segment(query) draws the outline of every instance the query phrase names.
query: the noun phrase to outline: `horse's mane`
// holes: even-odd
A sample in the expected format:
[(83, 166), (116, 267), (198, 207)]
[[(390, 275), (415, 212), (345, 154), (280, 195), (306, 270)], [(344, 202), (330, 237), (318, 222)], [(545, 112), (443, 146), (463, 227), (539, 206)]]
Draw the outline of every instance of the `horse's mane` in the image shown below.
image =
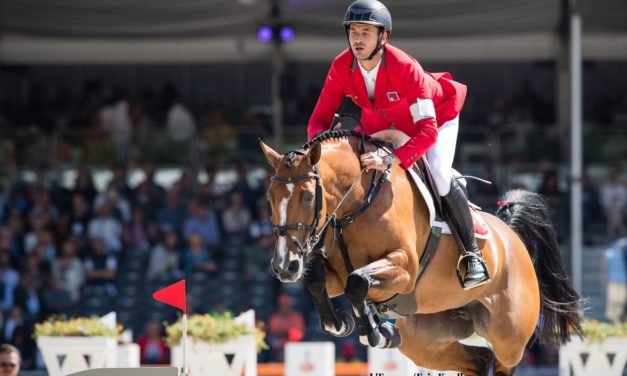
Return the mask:
[(373, 141), (372, 137), (353, 130), (339, 129), (341, 130), (328, 130), (320, 133), (310, 140), (304, 144), (303, 143), (302, 149), (305, 150), (309, 149), (310, 147), (319, 142), (324, 142), (331, 139), (339, 139), (351, 137), (362, 139), (362, 138), (366, 141), (372, 142)]

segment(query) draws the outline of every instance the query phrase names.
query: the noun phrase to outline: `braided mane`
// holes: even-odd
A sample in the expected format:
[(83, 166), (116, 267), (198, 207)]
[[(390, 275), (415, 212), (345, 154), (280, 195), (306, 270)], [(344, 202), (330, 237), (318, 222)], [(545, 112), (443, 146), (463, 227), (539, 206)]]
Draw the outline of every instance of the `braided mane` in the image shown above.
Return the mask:
[(341, 130), (328, 130), (321, 133), (315, 136), (314, 138), (303, 144), (302, 149), (306, 150), (316, 143), (326, 141), (332, 139), (340, 139), (350, 137), (361, 138), (363, 137), (365, 141), (373, 142), (372, 136), (366, 135), (361, 135), (363, 134), (353, 130), (339, 129)]

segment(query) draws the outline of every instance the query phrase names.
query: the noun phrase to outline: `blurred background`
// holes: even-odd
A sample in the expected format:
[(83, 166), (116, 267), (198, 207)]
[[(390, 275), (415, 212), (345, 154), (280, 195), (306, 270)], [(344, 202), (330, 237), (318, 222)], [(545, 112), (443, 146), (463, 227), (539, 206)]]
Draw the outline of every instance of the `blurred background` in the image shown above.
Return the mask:
[[(197, 312), (252, 309), (266, 325), (273, 348), (260, 354), (260, 361), (281, 361), (283, 342), (302, 336), (284, 331), (285, 326), (296, 326), (306, 340), (335, 340), (339, 359), (365, 361), (365, 349), (352, 337), (338, 341), (322, 333), (311, 301), (300, 285), (280, 285), (268, 271), (274, 239), (264, 196), (269, 175), (256, 141), (259, 137), (283, 152), (306, 141), (306, 126), (333, 58), (348, 46), (341, 22), (349, 1), (325, 0), (111, 0), (0, 0), (0, 284), (2, 341), (15, 344), (22, 352), (25, 370), (44, 368), (30, 335), (33, 324), (52, 314), (80, 315), (103, 314), (115, 309), (121, 322), (134, 331), (136, 337), (159, 336), (159, 322), (175, 320), (175, 310), (152, 301), (150, 293), (180, 278), (187, 278), (190, 310)], [(617, 240), (626, 235), (627, 195), (627, 3), (619, 0), (599, 0), (576, 3), (563, 0), (387, 0), (393, 19), (391, 42), (414, 56), (428, 72), (450, 71), (455, 79), (468, 85), (468, 96), (462, 115), (454, 168), (493, 181), (491, 187), (473, 183), (470, 188), (471, 200), (493, 213), (500, 193), (519, 186), (549, 196), (565, 260), (576, 273), (578, 290), (589, 299), (588, 317), (613, 321), (625, 320), (625, 293), (607, 295), (607, 286), (625, 286), (625, 271), (610, 260), (624, 260), (627, 246)], [(524, 360), (525, 367), (556, 367), (556, 349), (534, 345)], [(583, 88), (581, 100), (573, 105), (570, 94), (579, 83)], [(143, 363), (163, 363), (163, 355), (143, 358)], [(581, 34), (572, 31), (573, 16), (581, 20)], [(582, 220), (573, 237), (571, 213)], [(359, 112), (351, 103), (343, 103), (342, 112)], [(573, 50), (582, 55), (573, 61)]]

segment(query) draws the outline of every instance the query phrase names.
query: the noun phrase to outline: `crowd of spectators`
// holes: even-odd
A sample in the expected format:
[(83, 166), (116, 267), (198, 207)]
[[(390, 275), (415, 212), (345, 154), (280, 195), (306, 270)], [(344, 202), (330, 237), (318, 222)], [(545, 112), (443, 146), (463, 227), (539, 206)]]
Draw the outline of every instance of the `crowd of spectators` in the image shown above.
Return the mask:
[(255, 185), (249, 183), (246, 166), (238, 166), (237, 180), (230, 185), (218, 185), (215, 180), (216, 168), (207, 167), (207, 180), (203, 183), (192, 181), (185, 172), (168, 190), (156, 182), (154, 165), (147, 164), (142, 167), (144, 179), (134, 187), (127, 185), (125, 165), (117, 164), (111, 169), (111, 178), (103, 192), (97, 191), (89, 170), (80, 170), (71, 189), (55, 184), (45, 188), (18, 181), (14, 182), (0, 198), (0, 284), (1, 300), (0, 325), (4, 342), (15, 344), (22, 352), (25, 369), (36, 367), (34, 343), (30, 337), (34, 324), (52, 315), (81, 315), (83, 298), (95, 287), (103, 289), (113, 298), (119, 293), (116, 279), (119, 265), (130, 252), (146, 253), (148, 281), (168, 274), (175, 278), (198, 272), (214, 275), (219, 271), (223, 242), (229, 238), (239, 238), (258, 246), (254, 256), (244, 263), (256, 264), (257, 270), (265, 270), (273, 245), (273, 234), (263, 183)]

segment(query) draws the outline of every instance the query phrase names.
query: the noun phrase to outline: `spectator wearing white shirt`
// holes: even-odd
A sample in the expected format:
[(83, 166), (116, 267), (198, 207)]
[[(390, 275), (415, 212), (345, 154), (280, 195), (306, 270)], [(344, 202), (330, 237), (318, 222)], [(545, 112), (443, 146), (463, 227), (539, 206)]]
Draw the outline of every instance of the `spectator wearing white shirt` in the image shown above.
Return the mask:
[(168, 111), (166, 125), (170, 139), (177, 142), (190, 140), (196, 132), (196, 123), (192, 114), (176, 97), (172, 102), (172, 104)]
[(98, 215), (89, 222), (88, 229), (88, 236), (90, 239), (97, 238), (102, 238), (105, 245), (105, 249), (109, 252), (117, 253), (123, 250), (122, 237), (123, 229), (121, 223), (116, 219), (112, 215), (113, 204), (110, 200), (106, 200), (101, 203), (100, 207), (96, 208)]

